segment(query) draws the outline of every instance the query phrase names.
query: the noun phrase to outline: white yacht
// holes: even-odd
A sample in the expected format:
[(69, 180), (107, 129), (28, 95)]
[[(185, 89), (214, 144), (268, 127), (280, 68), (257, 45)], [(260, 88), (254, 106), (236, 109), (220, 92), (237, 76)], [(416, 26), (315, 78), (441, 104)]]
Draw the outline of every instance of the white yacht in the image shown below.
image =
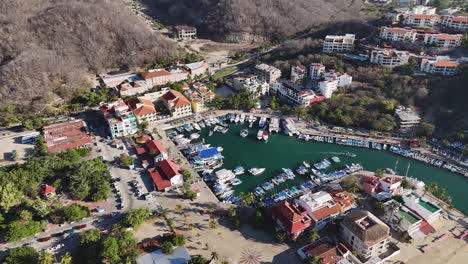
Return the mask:
[(264, 130), (263, 129), (259, 129), (257, 134), (257, 138), (258, 140), (262, 140), (263, 138), (263, 134)]
[(248, 170), (249, 172), (250, 173), (255, 176), (256, 175), (262, 174), (266, 169), (264, 168), (252, 168)]

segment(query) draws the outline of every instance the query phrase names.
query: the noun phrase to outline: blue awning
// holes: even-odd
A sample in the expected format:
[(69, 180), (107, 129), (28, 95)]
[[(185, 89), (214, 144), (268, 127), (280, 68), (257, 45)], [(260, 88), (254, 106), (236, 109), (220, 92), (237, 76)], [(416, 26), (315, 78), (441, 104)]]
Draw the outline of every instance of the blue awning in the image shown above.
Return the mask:
[(203, 159), (212, 157), (219, 154), (219, 152), (216, 148), (212, 147), (214, 148), (210, 148), (205, 150), (200, 151), (199, 156), (199, 157), (203, 158)]

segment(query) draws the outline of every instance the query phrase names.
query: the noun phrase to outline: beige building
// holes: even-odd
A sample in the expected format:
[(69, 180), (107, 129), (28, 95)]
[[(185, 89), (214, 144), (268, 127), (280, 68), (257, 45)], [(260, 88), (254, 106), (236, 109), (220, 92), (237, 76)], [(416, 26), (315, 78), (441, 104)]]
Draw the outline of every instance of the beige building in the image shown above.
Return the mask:
[(353, 50), (354, 46), (355, 36), (354, 34), (347, 34), (343, 36), (331, 35), (327, 35), (324, 41), (323, 48), (323, 52), (326, 53), (332, 53), (336, 52), (349, 51)]
[(377, 64), (388, 67), (394, 67), (403, 65), (407, 63), (408, 63), (409, 57), (409, 52), (407, 51), (399, 51), (395, 49), (374, 49), (371, 53), (370, 62), (376, 64)]
[(281, 70), (275, 67), (265, 64), (258, 64), (260, 65), (256, 65), (254, 71), (258, 78), (258, 80), (266, 82), (270, 84), (278, 80), (281, 76)]
[(380, 36), (381, 38), (386, 40), (395, 41), (407, 41), (413, 43), (416, 39), (417, 31), (413, 29), (397, 28), (392, 28), (384, 27), (381, 29)]
[(462, 34), (446, 34), (441, 33), (437, 34), (425, 34), (424, 37), (424, 43), (427, 45), (435, 45), (435, 46), (447, 48), (452, 47), (457, 47), (461, 45), (463, 36)]
[(197, 30), (195, 27), (184, 25), (178, 25), (180, 26), (175, 26), (175, 32), (178, 39), (196, 39), (197, 37)]
[(468, 31), (468, 16), (443, 16), (441, 20), (441, 24), (447, 27), (462, 31)]
[(439, 19), (439, 15), (429, 14), (410, 14), (405, 18), (404, 23), (411, 26), (418, 27), (432, 27), (437, 23)]
[(378, 218), (370, 212), (362, 210), (355, 210), (346, 215), (340, 224), (339, 233), (341, 240), (351, 247), (352, 250), (358, 252), (356, 253), (365, 259), (377, 256), (387, 251), (387, 248), (391, 237), (390, 234), (390, 228)]
[(423, 72), (434, 74), (439, 74), (448, 76), (449, 75), (454, 75), (457, 73), (459, 64), (458, 62), (450, 59), (450, 57), (444, 56), (439, 56), (434, 59), (423, 59), (421, 62), (420, 70)]
[(163, 95), (161, 99), (166, 107), (171, 113), (172, 117), (177, 118), (188, 116), (192, 114), (192, 110), (190, 101), (182, 94), (179, 92), (174, 90), (170, 90), (165, 94)]

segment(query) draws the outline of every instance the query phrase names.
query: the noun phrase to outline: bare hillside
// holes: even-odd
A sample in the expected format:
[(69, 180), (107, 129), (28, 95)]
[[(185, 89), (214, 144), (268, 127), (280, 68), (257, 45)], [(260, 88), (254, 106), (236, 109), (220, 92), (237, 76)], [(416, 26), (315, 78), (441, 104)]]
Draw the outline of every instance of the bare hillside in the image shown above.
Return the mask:
[(174, 45), (152, 31), (119, 0), (108, 1), (102, 0), (1, 0), (0, 4), (0, 102), (4, 107), (6, 103), (18, 106), (32, 106), (37, 110), (46, 102), (58, 99), (69, 99), (79, 89), (89, 88), (89, 76), (108, 68), (122, 68), (143, 65), (157, 60), (173, 57), (176, 49)]
[(139, 0), (148, 7), (153, 16), (162, 15), (161, 20), (171, 20), (164, 22), (179, 23), (188, 23), (198, 25), (204, 34), (209, 34), (210, 38), (221, 38), (234, 41), (245, 41), (257, 38), (281, 38), (330, 22), (337, 22), (360, 18), (360, 12), (363, 2), (360, 0), (245, 0)]

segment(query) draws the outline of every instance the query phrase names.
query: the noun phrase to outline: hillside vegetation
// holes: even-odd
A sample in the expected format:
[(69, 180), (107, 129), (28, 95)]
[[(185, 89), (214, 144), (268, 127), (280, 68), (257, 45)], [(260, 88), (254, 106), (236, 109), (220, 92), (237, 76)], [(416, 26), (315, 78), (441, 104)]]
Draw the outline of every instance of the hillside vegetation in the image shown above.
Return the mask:
[(166, 13), (170, 16), (164, 17), (174, 23), (186, 23), (193, 24), (201, 28), (203, 33), (209, 33), (211, 38), (221, 38), (234, 41), (248, 41), (258, 38), (274, 39), (292, 35), (325, 23), (349, 20), (364, 17), (360, 13), (363, 4), (361, 0), (241, 0), (140, 0), (150, 8), (164, 10), (156, 13)]
[(167, 59), (175, 56), (176, 49), (174, 45), (155, 33), (128, 8), (119, 0), (108, 1), (101, 0), (1, 0), (0, 6), (0, 103), (4, 107), (8, 104), (27, 111), (33, 109), (42, 109), (46, 102), (66, 100), (90, 88), (89, 82), (95, 73), (111, 68), (128, 68)]

